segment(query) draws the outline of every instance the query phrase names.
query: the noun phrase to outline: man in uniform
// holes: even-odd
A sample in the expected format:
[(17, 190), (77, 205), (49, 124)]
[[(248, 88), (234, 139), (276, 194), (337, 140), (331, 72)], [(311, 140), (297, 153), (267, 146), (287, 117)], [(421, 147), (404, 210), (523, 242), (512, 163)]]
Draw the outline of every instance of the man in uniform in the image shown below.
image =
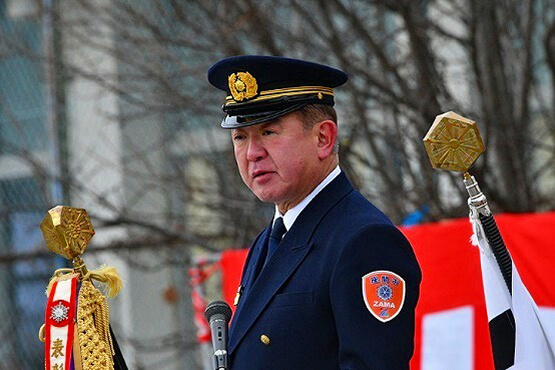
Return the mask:
[(263, 56), (240, 56), (225, 59), (213, 65), (208, 72), (209, 82), (228, 94), (222, 109), (228, 114), (220, 126), (230, 130), (237, 164), (243, 181), (261, 201), (275, 203), (275, 214), (267, 228), (256, 237), (249, 251), (237, 297), (238, 305), (231, 325), (228, 349), (232, 370), (265, 369), (351, 369), (399, 370), (408, 369), (414, 346), (415, 307), (418, 299), (421, 273), (410, 244), (386, 216), (355, 190), (339, 167), (337, 148), (337, 119), (334, 107), (334, 89), (347, 81), (347, 74), (335, 68), (295, 59)]

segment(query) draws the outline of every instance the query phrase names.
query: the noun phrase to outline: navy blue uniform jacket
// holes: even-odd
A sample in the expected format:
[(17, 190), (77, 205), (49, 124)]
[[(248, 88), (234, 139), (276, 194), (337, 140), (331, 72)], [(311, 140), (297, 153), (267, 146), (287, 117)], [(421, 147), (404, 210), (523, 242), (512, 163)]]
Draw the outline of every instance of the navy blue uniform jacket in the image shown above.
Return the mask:
[[(268, 370), (312, 369), (316, 370), (347, 369), (401, 370), (408, 369), (414, 346), (415, 307), (418, 299), (421, 274), (416, 258), (408, 241), (386, 216), (354, 189), (342, 172), (317, 195), (301, 213), (257, 278), (253, 281), (253, 269), (259, 253), (269, 236), (270, 226), (257, 236), (249, 252), (243, 273), (242, 284), (246, 287), (231, 323), (229, 346), (231, 370), (261, 369)], [(374, 317), (364, 303), (362, 291), (362, 276), (377, 270), (386, 270), (396, 273), (406, 281), (406, 294), (404, 304), (399, 314), (389, 322), (382, 322)], [(269, 344), (262, 343), (261, 335), (269, 337)]]

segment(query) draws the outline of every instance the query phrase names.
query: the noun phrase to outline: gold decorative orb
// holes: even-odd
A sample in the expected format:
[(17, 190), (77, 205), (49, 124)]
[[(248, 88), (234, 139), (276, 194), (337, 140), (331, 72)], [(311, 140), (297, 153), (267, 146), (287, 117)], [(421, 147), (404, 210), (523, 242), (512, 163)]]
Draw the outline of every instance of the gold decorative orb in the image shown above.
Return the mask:
[(468, 170), (485, 149), (485, 147), (475, 122), (450, 111), (437, 116), (432, 126), (424, 138), (424, 144), (432, 165), (435, 168), (464, 172)]
[(81, 255), (95, 233), (86, 210), (78, 208), (63, 206), (57, 206), (48, 211), (40, 226), (44, 239), (49, 250), (62, 256), (68, 259), (73, 259)]

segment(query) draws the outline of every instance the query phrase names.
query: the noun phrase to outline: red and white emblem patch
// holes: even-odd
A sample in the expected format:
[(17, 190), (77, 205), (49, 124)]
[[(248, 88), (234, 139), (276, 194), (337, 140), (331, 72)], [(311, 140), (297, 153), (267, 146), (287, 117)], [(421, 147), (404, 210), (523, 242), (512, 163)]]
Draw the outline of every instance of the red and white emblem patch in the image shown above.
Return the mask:
[(391, 320), (399, 314), (404, 304), (406, 288), (405, 281), (398, 275), (390, 271), (375, 271), (367, 274), (362, 277), (362, 290), (364, 302), (372, 315), (382, 322), (386, 322)]

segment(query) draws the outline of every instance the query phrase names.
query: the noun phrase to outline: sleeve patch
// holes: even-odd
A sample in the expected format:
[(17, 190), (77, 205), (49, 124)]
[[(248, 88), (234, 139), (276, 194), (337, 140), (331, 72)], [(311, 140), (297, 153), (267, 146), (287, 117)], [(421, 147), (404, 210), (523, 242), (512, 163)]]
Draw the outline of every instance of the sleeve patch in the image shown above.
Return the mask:
[(362, 293), (364, 302), (367, 308), (375, 318), (382, 322), (387, 322), (393, 319), (400, 313), (404, 303), (406, 290), (405, 281), (398, 275), (390, 271), (381, 270), (370, 272), (362, 277)]

